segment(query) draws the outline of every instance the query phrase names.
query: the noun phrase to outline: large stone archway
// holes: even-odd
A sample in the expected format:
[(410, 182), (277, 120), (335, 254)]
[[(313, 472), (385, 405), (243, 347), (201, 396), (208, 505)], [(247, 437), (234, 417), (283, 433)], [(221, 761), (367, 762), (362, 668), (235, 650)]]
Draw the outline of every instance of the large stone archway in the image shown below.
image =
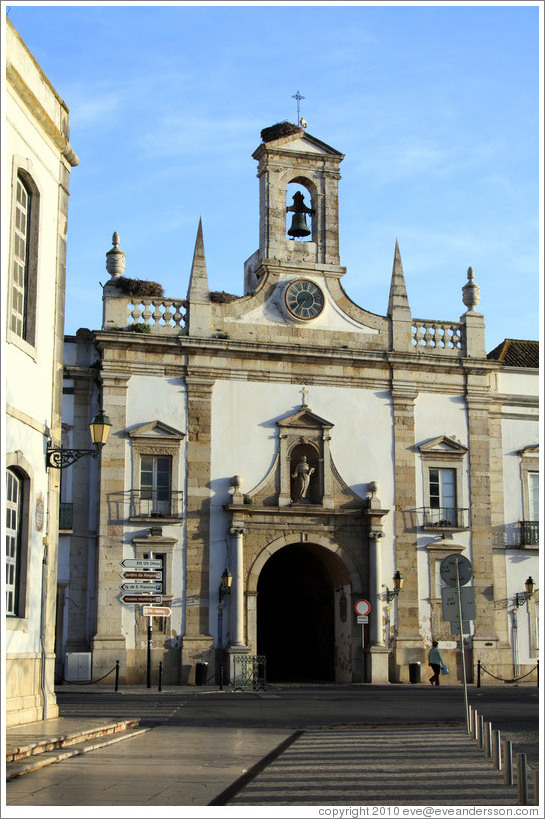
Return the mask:
[(267, 676), (270, 681), (299, 682), (348, 682), (352, 680), (352, 619), (350, 614), (352, 590), (359, 587), (358, 575), (346, 567), (338, 552), (338, 547), (325, 537), (317, 536), (308, 541), (298, 541), (292, 536), (278, 537), (258, 555), (250, 569), (247, 582), (247, 609), (248, 641), (252, 651), (267, 656)]

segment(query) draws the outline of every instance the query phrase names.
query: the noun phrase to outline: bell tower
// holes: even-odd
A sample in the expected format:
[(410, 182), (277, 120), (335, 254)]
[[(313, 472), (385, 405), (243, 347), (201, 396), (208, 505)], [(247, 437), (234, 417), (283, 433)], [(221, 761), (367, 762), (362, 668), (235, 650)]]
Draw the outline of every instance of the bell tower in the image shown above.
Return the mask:
[[(296, 267), (299, 272), (342, 275), (345, 271), (339, 265), (338, 195), (339, 167), (344, 155), (307, 133), (302, 125), (296, 126), (286, 121), (262, 130), (261, 135), (263, 141), (252, 155), (258, 162), (260, 224), (259, 229), (259, 248), (245, 264), (245, 290), (252, 290), (264, 271), (259, 268)], [(288, 186), (297, 188), (291, 197)]]

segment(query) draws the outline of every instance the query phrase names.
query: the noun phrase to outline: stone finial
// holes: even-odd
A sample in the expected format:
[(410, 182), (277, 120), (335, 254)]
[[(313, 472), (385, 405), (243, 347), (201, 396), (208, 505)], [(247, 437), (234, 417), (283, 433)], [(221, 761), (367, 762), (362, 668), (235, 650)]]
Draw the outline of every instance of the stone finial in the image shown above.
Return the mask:
[(474, 311), (480, 301), (480, 288), (474, 281), (474, 272), (472, 267), (469, 267), (467, 273), (468, 282), (462, 289), (463, 296), (462, 299), (464, 304), (468, 309), (468, 311)]
[(123, 274), (125, 269), (125, 254), (119, 247), (120, 237), (117, 231), (113, 233), (112, 240), (113, 247), (106, 253), (106, 268), (112, 279), (120, 278)]

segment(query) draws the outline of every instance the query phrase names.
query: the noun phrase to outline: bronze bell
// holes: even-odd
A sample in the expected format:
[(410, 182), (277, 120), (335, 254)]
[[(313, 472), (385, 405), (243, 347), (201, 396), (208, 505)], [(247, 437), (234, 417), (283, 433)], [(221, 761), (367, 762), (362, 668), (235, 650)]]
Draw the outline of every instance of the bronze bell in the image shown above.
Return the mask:
[(311, 231), (308, 227), (306, 222), (306, 218), (304, 213), (294, 213), (292, 219), (292, 223), (290, 228), (288, 231), (288, 236), (299, 237), (304, 237), (309, 236)]
[(304, 237), (309, 236), (311, 232), (307, 225), (305, 215), (306, 213), (313, 214), (314, 210), (306, 206), (304, 202), (304, 195), (298, 190), (293, 197), (293, 204), (285, 209), (287, 212), (291, 211), (294, 213), (291, 226), (288, 231), (288, 235), (294, 237)]

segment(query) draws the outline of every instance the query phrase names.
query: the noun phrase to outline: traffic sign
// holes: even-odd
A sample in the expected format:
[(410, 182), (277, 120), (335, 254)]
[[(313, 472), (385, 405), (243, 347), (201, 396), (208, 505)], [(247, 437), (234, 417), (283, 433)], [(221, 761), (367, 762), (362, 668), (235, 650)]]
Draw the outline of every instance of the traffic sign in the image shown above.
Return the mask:
[[(459, 613), (457, 589), (445, 587), (441, 589), (442, 599), (442, 607), (443, 619), (451, 622), (459, 621)], [(462, 618), (463, 621), (476, 620), (475, 592), (473, 587), (465, 587), (460, 589), (460, 599)]]
[(363, 616), (368, 615), (371, 609), (371, 605), (366, 599), (361, 599), (356, 602), (354, 607), (357, 615)]
[(148, 583), (144, 582), (136, 582), (132, 583), (124, 583), (120, 586), (123, 591), (136, 592), (141, 592), (158, 593), (162, 592), (162, 583), (158, 582), (152, 582)]
[(171, 616), (171, 611), (170, 607), (162, 606), (142, 606), (142, 615), (147, 616), (162, 616), (164, 617)]
[(162, 604), (162, 595), (129, 594), (125, 594), (121, 596), (121, 602), (129, 604)]
[(143, 580), (158, 581), (162, 580), (162, 571), (146, 570), (139, 571), (124, 571), (120, 573), (120, 577), (126, 580)]
[[(460, 628), (459, 621), (451, 621), (450, 624), (451, 630), (451, 634), (455, 636), (460, 634)], [(462, 626), (463, 634), (469, 634), (471, 630), (469, 621), (463, 621)]]
[(468, 559), (462, 555), (456, 554), (452, 554), (443, 559), (440, 565), (440, 572), (441, 576), (447, 585), (452, 586), (456, 586), (457, 569), (458, 567), (458, 573), (460, 586), (466, 585), (472, 577), (472, 565)]
[(162, 569), (162, 560), (158, 559), (150, 558), (143, 558), (141, 559), (125, 559), (121, 561), (121, 565), (128, 568), (147, 569)]
[(360, 624), (367, 624), (369, 619), (368, 616), (357, 615), (357, 623)]

